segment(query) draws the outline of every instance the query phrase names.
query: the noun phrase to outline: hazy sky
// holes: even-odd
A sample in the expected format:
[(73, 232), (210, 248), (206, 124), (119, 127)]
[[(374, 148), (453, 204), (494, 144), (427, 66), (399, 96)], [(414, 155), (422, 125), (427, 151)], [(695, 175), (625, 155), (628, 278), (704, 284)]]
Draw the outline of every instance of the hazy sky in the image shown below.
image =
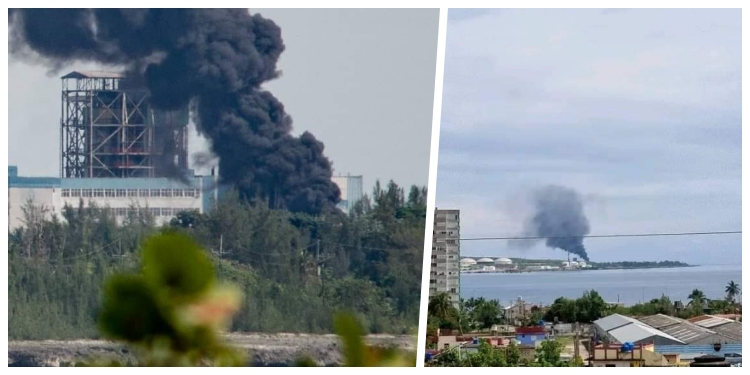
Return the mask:
[[(439, 10), (301, 10), (253, 9), (280, 25), (286, 49), (279, 62), (283, 77), (266, 85), (283, 103), (294, 120), (294, 134), (308, 130), (326, 145), (325, 153), (334, 163), (334, 173), (364, 175), (367, 194), (377, 178), (386, 181), (392, 179), (403, 185), (427, 185)], [(63, 71), (50, 75), (45, 67), (11, 60), (9, 67), (9, 164), (18, 166), (21, 175), (59, 175), (60, 76), (70, 70), (93, 68), (82, 64), (68, 67)], [(200, 149), (203, 145), (195, 138), (191, 138), (191, 152)]]
[[(584, 197), (592, 234), (741, 230), (741, 10), (536, 10), (450, 11), (449, 16), (436, 205), (440, 208), (462, 209), (462, 237), (509, 236), (518, 235), (527, 210), (524, 197), (531, 190), (551, 183), (577, 189)], [(731, 263), (741, 261), (741, 236), (724, 236), (612, 239), (587, 239), (585, 243), (592, 261), (674, 259), (703, 264)], [(564, 253), (539, 245), (526, 251), (509, 248), (506, 241), (462, 243), (462, 255), (549, 257), (564, 258)]]

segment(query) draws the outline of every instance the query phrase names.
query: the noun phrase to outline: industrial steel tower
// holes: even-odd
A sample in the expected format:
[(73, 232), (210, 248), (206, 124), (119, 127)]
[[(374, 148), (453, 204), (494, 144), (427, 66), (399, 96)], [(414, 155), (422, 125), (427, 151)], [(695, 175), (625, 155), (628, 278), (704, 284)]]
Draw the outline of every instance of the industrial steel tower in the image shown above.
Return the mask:
[(147, 90), (123, 74), (108, 72), (72, 72), (62, 77), (61, 158), (60, 173), (62, 178), (117, 178), (140, 177), (167, 177), (171, 170), (187, 170), (187, 127), (189, 116), (187, 109), (169, 112), (155, 110), (149, 107)]

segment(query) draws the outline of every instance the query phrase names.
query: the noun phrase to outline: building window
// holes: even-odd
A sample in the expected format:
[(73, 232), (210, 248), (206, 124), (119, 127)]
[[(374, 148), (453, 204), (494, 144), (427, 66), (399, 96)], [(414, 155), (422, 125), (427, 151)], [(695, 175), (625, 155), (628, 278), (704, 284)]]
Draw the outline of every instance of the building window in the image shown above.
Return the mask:
[(102, 189), (94, 189), (93, 192), (93, 196), (96, 197), (103, 197), (104, 195), (104, 190)]
[(114, 189), (105, 189), (104, 191), (105, 197), (113, 197), (115, 196), (115, 192)]
[(181, 189), (173, 189), (173, 196), (176, 197), (182, 197), (183, 195), (183, 190)]
[(127, 208), (121, 207), (117, 207), (119, 208), (115, 208), (115, 212), (116, 216), (121, 216), (119, 217), (126, 216), (127, 212)]
[(184, 192), (185, 197), (194, 197), (194, 190), (192, 189), (185, 189)]
[(173, 210), (170, 208), (161, 208), (161, 216), (170, 217), (173, 215)]
[(127, 216), (131, 216), (135, 215), (136, 211), (136, 209), (131, 207), (127, 207), (129, 208), (126, 208), (126, 212)]
[(71, 189), (70, 192), (70, 196), (73, 197), (80, 197), (81, 195), (81, 190), (79, 189)]
[(162, 189), (161, 192), (161, 196), (164, 197), (171, 197), (172, 195), (172, 189)]
[(142, 197), (149, 197), (149, 190), (147, 189), (140, 189), (139, 192), (139, 196)]
[(136, 189), (128, 189), (127, 192), (127, 196), (130, 197), (137, 197), (138, 195), (138, 190)]
[(125, 189), (117, 189), (116, 192), (116, 197), (126, 197), (127, 195), (127, 190)]
[(161, 190), (159, 189), (151, 189), (150, 192), (150, 196), (153, 197), (160, 197)]
[(68, 189), (61, 189), (61, 196), (64, 197), (69, 197), (70, 195), (70, 190)]
[(92, 197), (92, 190), (90, 189), (82, 189), (82, 197)]
[(160, 215), (160, 208), (151, 208), (149, 209), (152, 216), (156, 216), (155, 217)]
[(200, 197), (200, 191), (199, 189), (195, 189), (194, 192), (196, 198)]

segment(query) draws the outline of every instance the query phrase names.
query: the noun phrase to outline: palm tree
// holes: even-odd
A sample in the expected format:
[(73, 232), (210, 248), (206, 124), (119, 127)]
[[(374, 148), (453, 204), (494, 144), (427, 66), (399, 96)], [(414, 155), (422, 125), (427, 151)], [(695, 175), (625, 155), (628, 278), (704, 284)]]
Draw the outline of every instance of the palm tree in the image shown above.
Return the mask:
[(735, 283), (734, 281), (730, 281), (727, 285), (725, 291), (727, 294), (727, 300), (729, 300), (733, 305), (735, 302), (735, 298), (741, 293), (741, 289), (739, 284)]
[(694, 289), (688, 297), (693, 305), (703, 306), (706, 299), (705, 295), (702, 291), (698, 289)]
[(437, 317), (440, 321), (444, 321), (448, 320), (451, 316), (454, 308), (450, 300), (449, 294), (442, 293), (436, 296), (435, 296), (429, 301), (428, 310), (429, 314)]

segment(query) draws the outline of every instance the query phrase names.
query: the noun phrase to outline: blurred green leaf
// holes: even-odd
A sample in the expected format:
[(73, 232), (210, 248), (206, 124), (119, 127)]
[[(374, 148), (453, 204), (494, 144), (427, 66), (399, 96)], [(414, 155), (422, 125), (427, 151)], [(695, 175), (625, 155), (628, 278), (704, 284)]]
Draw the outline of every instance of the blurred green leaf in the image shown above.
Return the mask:
[(361, 367), (365, 366), (365, 355), (366, 347), (363, 341), (360, 328), (353, 316), (346, 314), (336, 314), (334, 324), (336, 332), (343, 341), (344, 348), (343, 352), (345, 359), (345, 366), (350, 367)]
[(167, 318), (160, 307), (154, 290), (141, 275), (114, 275), (105, 283), (105, 295), (104, 304), (100, 318), (100, 329), (107, 337), (132, 342), (137, 342), (157, 334), (170, 335), (173, 330)]
[(214, 274), (213, 265), (203, 250), (189, 237), (176, 233), (167, 233), (148, 239), (143, 246), (143, 273), (147, 281), (155, 286), (165, 288), (169, 293), (170, 297), (185, 300), (197, 299), (203, 293), (207, 291), (214, 281)]

